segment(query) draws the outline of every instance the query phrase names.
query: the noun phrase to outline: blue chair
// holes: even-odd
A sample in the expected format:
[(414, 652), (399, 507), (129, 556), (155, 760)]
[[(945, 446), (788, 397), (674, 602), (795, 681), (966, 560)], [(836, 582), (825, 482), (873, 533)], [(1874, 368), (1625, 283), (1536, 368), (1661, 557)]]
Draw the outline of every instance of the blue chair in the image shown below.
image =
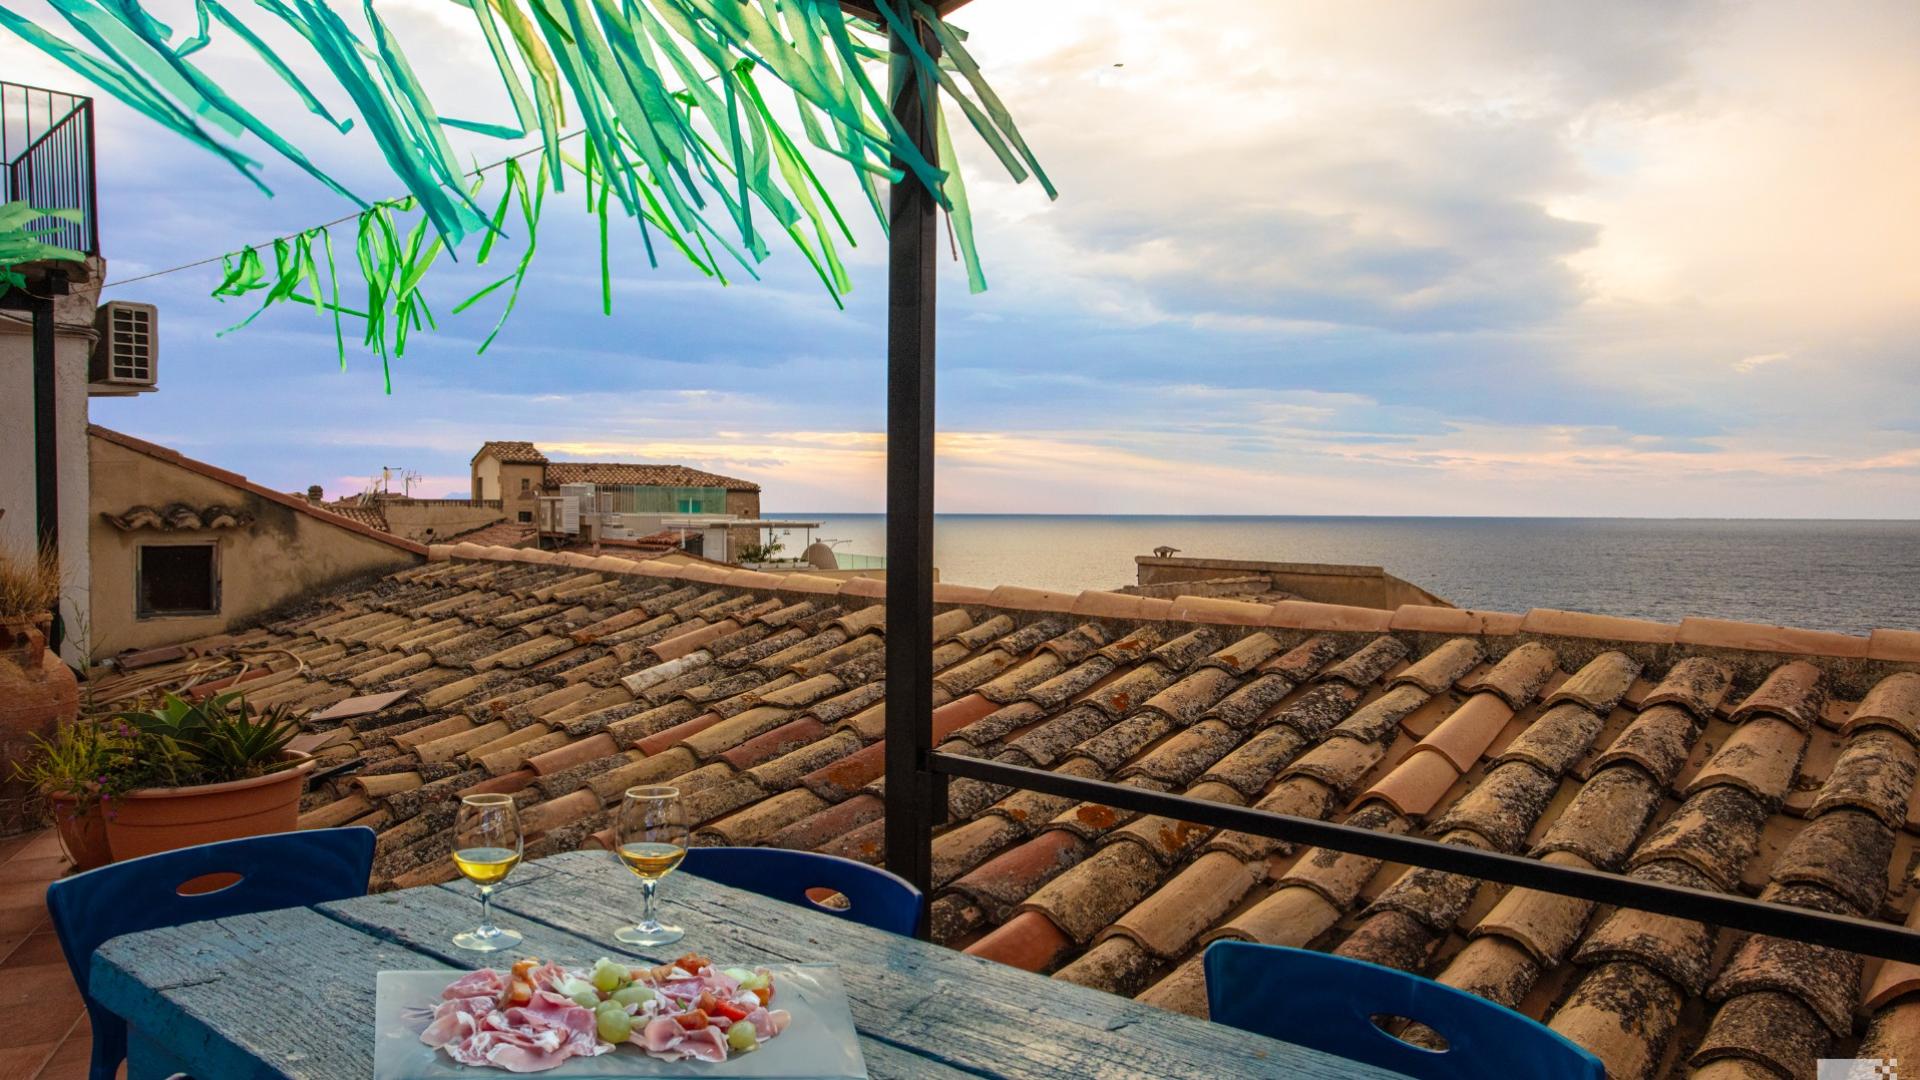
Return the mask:
[[(849, 859), (817, 853), (765, 847), (690, 847), (680, 869), (710, 880), (847, 919), (880, 930), (910, 936), (918, 934), (922, 916), (922, 894), (913, 885), (890, 872)], [(813, 895), (822, 889), (845, 897), (847, 907), (823, 903)]]
[[(126, 1054), (128, 1033), (125, 1021), (97, 1003), (87, 991), (93, 955), (101, 943), (124, 934), (238, 915), (350, 898), (366, 895), (375, 844), (375, 832), (362, 826), (272, 834), (184, 848), (116, 863), (51, 883), (46, 897), (52, 924), (90, 1016), (93, 1043), (89, 1080), (111, 1080)], [(180, 886), (213, 873), (240, 875), (238, 880), (212, 891), (181, 893)]]
[[(1225, 940), (1212, 943), (1203, 956), (1211, 1020), (1424, 1080), (1572, 1078), (1605, 1079), (1603, 1064), (1591, 1053), (1533, 1019), (1473, 994), (1395, 969), (1309, 950)], [(1405, 1017), (1427, 1026), (1447, 1041), (1445, 1050), (1431, 1050), (1402, 1040), (1374, 1024), (1375, 1017)]]

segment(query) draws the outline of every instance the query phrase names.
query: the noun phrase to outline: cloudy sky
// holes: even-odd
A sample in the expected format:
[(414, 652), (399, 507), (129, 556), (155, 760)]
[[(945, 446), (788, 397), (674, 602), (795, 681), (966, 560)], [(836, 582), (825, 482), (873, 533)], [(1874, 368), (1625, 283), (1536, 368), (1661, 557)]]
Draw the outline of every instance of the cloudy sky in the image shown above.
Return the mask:
[[(947, 267), (941, 311), (939, 507), (948, 512), (1244, 513), (1915, 517), (1920, 504), (1920, 69), (1920, 4), (1297, 3), (979, 0), (955, 18), (1062, 192), (1057, 202), (1007, 180), (971, 133), (960, 133), (991, 291), (969, 297), (958, 265)], [(837, 312), (794, 251), (777, 249), (760, 282), (717, 288), (678, 266), (649, 270), (631, 232), (618, 244), (614, 317), (599, 314), (597, 248), (576, 197), (549, 212), (533, 279), (501, 340), (475, 357), (494, 316), (476, 311), (413, 343), (385, 396), (376, 361), (352, 351), (342, 374), (328, 328), (307, 312), (276, 311), (221, 337), (251, 306), (208, 300), (215, 268), (172, 274), (107, 293), (163, 306), (162, 391), (138, 400), (94, 402), (95, 419), (286, 488), (357, 489), (384, 466), (420, 471), (427, 495), (465, 489), (467, 458), (484, 438), (530, 438), (556, 456), (683, 462), (761, 481), (769, 511), (880, 510), (884, 484), (883, 247), (876, 223), (856, 216), (855, 296)], [(105, 246), (116, 279), (200, 258), (335, 217), (348, 208), (281, 160), (269, 160), (267, 200), (222, 164), (108, 101), (99, 138)], [(459, 83), (482, 48), (463, 9), (437, 0), (381, 0), (405, 39), (446, 43), (414, 58), (431, 87), (457, 87), (483, 109), (498, 89)], [(327, 136), (271, 93), (261, 105), (358, 189), (383, 194), (380, 165), (365, 141)], [(11, 37), (0, 43), (8, 78), (73, 88), (76, 78)], [(433, 292), (442, 313), (486, 274), (455, 267)]]

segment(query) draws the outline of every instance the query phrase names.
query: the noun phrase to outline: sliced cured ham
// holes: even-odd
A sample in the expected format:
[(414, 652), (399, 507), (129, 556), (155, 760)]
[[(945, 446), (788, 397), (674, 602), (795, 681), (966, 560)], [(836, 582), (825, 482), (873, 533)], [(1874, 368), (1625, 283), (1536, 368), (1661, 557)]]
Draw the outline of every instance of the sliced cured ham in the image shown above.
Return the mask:
[(447, 986), (442, 994), (443, 999), (467, 998), (485, 996), (497, 1001), (507, 990), (509, 979), (504, 973), (490, 969), (481, 969), (462, 976)]

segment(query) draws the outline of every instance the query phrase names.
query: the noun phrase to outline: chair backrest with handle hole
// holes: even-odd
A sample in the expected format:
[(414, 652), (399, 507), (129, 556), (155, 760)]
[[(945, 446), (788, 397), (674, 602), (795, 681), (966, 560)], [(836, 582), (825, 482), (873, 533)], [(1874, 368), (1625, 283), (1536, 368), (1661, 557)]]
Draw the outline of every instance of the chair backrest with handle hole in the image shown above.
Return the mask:
[[(48, 889), (47, 902), (53, 927), (87, 1008), (93, 1033), (92, 1078), (110, 1077), (125, 1054), (126, 1028), (122, 1020), (97, 1004), (87, 990), (93, 954), (106, 940), (130, 933), (243, 914), (314, 904), (366, 895), (376, 834), (361, 826), (263, 835), (184, 848), (116, 863), (54, 882)], [(197, 880), (211, 875), (238, 876), (231, 883), (205, 891)], [(196, 890), (182, 893), (183, 884)]]
[[(842, 857), (776, 848), (752, 847), (698, 847), (689, 849), (681, 868), (698, 876), (894, 933), (911, 936), (918, 932), (921, 919), (921, 892), (910, 883), (885, 870)], [(838, 893), (838, 901), (822, 902), (823, 897)]]
[[(1605, 1079), (1604, 1067), (1593, 1054), (1531, 1018), (1481, 997), (1416, 975), (1358, 960), (1302, 949), (1221, 939), (1208, 947), (1203, 960), (1211, 1020), (1424, 1080), (1446, 1080), (1495, 1077), (1505, 1080)], [(1445, 1050), (1413, 1044), (1382, 1028), (1374, 1017), (1414, 1020), (1444, 1040)]]

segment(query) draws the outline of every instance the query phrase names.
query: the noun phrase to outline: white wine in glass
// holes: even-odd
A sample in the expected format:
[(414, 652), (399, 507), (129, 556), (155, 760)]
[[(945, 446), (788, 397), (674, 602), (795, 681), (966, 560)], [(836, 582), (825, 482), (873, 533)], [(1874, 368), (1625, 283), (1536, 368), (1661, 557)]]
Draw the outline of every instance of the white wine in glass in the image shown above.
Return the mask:
[(685, 858), (688, 835), (679, 789), (671, 786), (641, 786), (628, 789), (615, 819), (615, 852), (621, 863), (641, 880), (643, 891), (643, 918), (637, 924), (617, 929), (614, 936), (623, 943), (649, 946), (666, 944), (679, 940), (683, 934), (681, 928), (660, 923), (654, 914), (655, 894), (659, 882)]
[(453, 936), (453, 943), (459, 948), (477, 951), (496, 951), (514, 947), (523, 940), (520, 932), (495, 926), (491, 915), (491, 897), (494, 887), (503, 881), (521, 861), (524, 841), (516, 803), (510, 794), (477, 794), (463, 797), (456, 820), (452, 858), (458, 871), (477, 886), (482, 906), (481, 926)]

